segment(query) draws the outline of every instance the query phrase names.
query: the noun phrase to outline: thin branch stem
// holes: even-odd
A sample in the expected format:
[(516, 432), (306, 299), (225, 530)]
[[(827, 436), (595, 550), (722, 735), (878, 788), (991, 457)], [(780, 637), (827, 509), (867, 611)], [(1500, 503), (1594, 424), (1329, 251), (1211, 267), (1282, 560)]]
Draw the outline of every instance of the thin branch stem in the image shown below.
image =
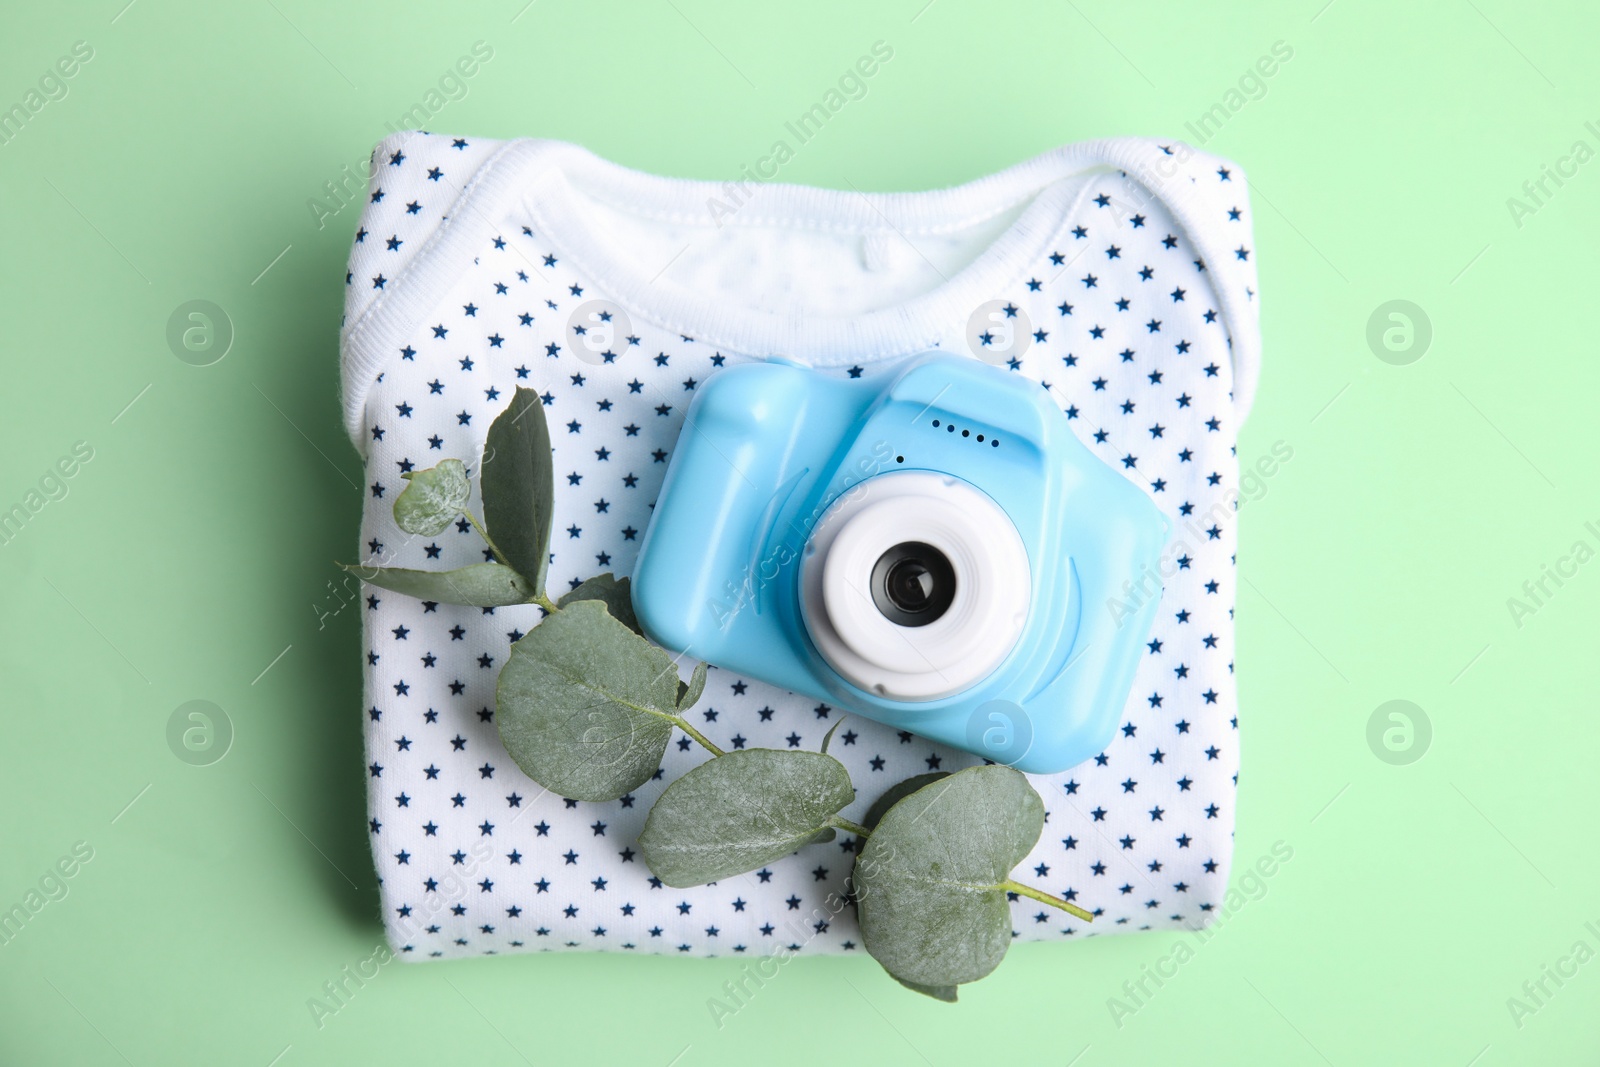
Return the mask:
[(855, 835), (864, 839), (870, 836), (871, 832), (866, 827), (835, 814), (827, 820), (827, 824)]
[(1067, 912), (1087, 922), (1093, 922), (1093, 914), (1060, 898), (1030, 886), (1008, 879), (1000, 884), (1003, 889), (1034, 899)]
[[(510, 566), (506, 556), (493, 541), (484, 526), (470, 510), (463, 510), (463, 514), (480, 535), (491, 551), (497, 561), (506, 566)], [(559, 610), (556, 604), (549, 599), (545, 591), (541, 589), (534, 592), (531, 601), (544, 609), (547, 613), (552, 614)]]
[(498, 562), (510, 566), (506, 556), (494, 542), (483, 525), (470, 510), (463, 510), (463, 514), (477, 531), (488, 546)]
[[(1065, 911), (1087, 922), (1091, 922), (1095, 919), (1092, 913), (1044, 891), (1007, 878), (1000, 886), (1004, 890), (1034, 899)], [(865, 827), (836, 814), (827, 820), (827, 825), (850, 832), (864, 839), (871, 836), (871, 831)]]
[(675, 722), (686, 733), (714, 756), (720, 756), (725, 755), (725, 751), (720, 748), (708, 739), (683, 717), (679, 716), (670, 716)]

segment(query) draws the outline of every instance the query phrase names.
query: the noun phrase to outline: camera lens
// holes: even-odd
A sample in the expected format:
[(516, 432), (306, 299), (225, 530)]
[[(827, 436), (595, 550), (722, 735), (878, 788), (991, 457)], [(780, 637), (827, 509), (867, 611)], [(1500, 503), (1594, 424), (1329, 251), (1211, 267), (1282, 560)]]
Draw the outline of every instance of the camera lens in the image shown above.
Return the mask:
[(944, 553), (929, 544), (914, 541), (899, 543), (883, 553), (873, 567), (871, 586), (874, 603), (885, 618), (901, 626), (918, 627), (934, 622), (944, 614), (954, 599), (956, 584), (954, 569)]
[(1026, 549), (1013, 521), (986, 493), (954, 475), (900, 469), (864, 480), (859, 492), (846, 493), (817, 520), (800, 559), (801, 616), (818, 654), (844, 681), (877, 698), (900, 702), (934, 701), (963, 692), (991, 674), (1016, 645), (1030, 617), (1031, 573)]

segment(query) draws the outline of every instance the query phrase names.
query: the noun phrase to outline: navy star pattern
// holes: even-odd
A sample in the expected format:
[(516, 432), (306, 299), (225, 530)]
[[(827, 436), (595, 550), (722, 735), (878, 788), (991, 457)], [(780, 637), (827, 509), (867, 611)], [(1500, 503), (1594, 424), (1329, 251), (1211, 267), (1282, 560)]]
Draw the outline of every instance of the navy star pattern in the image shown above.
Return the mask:
[[(1033, 343), (1005, 366), (1046, 388), (1090, 450), (1146, 490), (1173, 520), (1181, 546), (1116, 737), (1102, 754), (1060, 775), (1032, 777), (1048, 811), (1041, 841), (1019, 868), (1041, 887), (1093, 910), (1094, 924), (1014, 898), (1014, 937), (1030, 941), (1202, 924), (1226, 890), (1238, 763), (1233, 665), (1234, 523), (1214, 508), (1237, 481), (1228, 337), (1212, 286), (1221, 283), (1164, 208), (1122, 173), (1097, 175), (1038, 261), (1020, 264), (1015, 283), (995, 297), (1028, 316)], [(634, 845), (648, 810), (666, 784), (706, 758), (686, 737), (671, 745), (655, 778), (621, 800), (597, 804), (553, 796), (524, 776), (500, 746), (493, 715), (497, 667), (542, 614), (536, 607), (471, 608), (421, 601), (369, 587), (363, 615), (369, 827), (390, 943), (410, 959), (564, 949), (704, 955), (860, 951), (853, 910), (831, 915), (824, 901), (845, 889), (851, 837), (708, 886), (674, 891), (650, 876)], [(488, 426), (521, 384), (540, 393), (551, 430), (557, 487), (549, 585), (558, 591), (602, 570), (629, 573), (693, 391), (715, 372), (752, 359), (634, 317), (613, 361), (591, 366), (571, 356), (566, 317), (582, 300), (612, 296), (530, 228), (511, 217), (378, 376), (366, 399), (367, 486), (361, 538), (371, 562), (442, 570), (484, 560), (488, 552), (465, 521), (434, 538), (407, 538), (389, 511), (403, 472), (461, 457), (474, 476)], [(405, 267), (497, 142), (417, 135), (379, 164), (346, 275), (350, 321)], [(713, 668), (692, 720), (724, 748), (816, 748), (842, 710)], [(849, 767), (859, 795), (846, 814), (858, 817), (883, 790), (912, 774), (971, 766), (977, 758), (852, 715), (829, 749)], [(1229, 183), (1207, 193), (1228, 246), (1250, 253), (1250, 215), (1237, 168), (1225, 179), (1197, 164), (1191, 180)], [(1254, 301), (1254, 257), (1240, 254), (1227, 277)], [(859, 377), (862, 365), (827, 372)]]

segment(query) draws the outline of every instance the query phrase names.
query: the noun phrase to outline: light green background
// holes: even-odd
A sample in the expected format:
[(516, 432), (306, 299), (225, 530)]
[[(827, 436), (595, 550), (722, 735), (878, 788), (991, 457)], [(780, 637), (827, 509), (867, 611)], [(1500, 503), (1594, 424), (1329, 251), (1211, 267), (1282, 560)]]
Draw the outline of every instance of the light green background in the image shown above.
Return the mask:
[[(7, 3), (0, 35), (0, 106), (10, 106), (80, 38), (95, 56), (0, 154), (0, 509), (18, 501), (80, 439), (95, 456), (0, 555), (0, 908), (16, 903), (77, 840), (95, 856), (0, 954), (0, 1063), (246, 1064), (796, 1063), (857, 1058), (909, 1064), (1285, 1063), (1592, 1064), (1600, 1050), (1600, 962), (1590, 962), (1519, 1028), (1505, 1002), (1600, 922), (1595, 826), (1598, 562), (1590, 562), (1519, 628), (1505, 602), (1599, 523), (1594, 325), (1600, 162), (1590, 162), (1517, 227), (1505, 201), (1600, 123), (1593, 5), (1357, 0), (1151, 5), (954, 0), (768, 5), (669, 0), (622, 4), (200, 2), (103, 0), (90, 4)], [(318, 229), (305, 202), (378, 139), (480, 38), (495, 57), (429, 125), (443, 132), (572, 139), (625, 164), (673, 175), (731, 177), (880, 37), (895, 57), (783, 173), (787, 180), (882, 191), (966, 181), (1066, 141), (1122, 134), (1178, 135), (1281, 38), (1295, 54), (1206, 147), (1238, 160), (1254, 180), (1265, 350), (1261, 395), (1238, 448), (1247, 465), (1282, 440), (1294, 455), (1241, 512), (1239, 865), (1286, 841), (1294, 858), (1119, 1029), (1106, 1001), (1171, 950), (1172, 933), (1023, 946), (953, 1009), (900, 991), (869, 958), (797, 960), (719, 1031), (705, 1007), (738, 962), (554, 954), (386, 968), (319, 1030), (305, 1001), (381, 940), (365, 827), (357, 612), (316, 617), (357, 535), (361, 469), (338, 424), (336, 342), (354, 207)], [(163, 334), (173, 308), (199, 297), (224, 306), (238, 334), (225, 360), (200, 369), (174, 359)], [(224, 706), (238, 733), (223, 761), (197, 769), (174, 758), (163, 733), (172, 710), (196, 697)], [(1395, 697), (1417, 702), (1433, 723), (1431, 749), (1408, 767), (1381, 763), (1365, 740), (1372, 710)], [(1397, 297), (1425, 308), (1435, 337), (1419, 363), (1389, 366), (1364, 341), (1371, 311)]]

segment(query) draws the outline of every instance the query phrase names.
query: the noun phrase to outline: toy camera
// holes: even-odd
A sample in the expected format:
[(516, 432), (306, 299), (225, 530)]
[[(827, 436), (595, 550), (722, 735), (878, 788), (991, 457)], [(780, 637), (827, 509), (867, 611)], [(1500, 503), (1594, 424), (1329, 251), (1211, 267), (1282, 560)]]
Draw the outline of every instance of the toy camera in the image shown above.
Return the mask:
[(930, 351), (872, 376), (846, 380), (782, 360), (732, 367), (708, 378), (689, 409), (631, 580), (634, 609), (647, 635), (670, 649), (1028, 772), (1057, 773), (1103, 750), (1117, 726), (1159, 597), (1146, 595), (1131, 612), (1121, 598), (1134, 582), (1149, 587), (1170, 524), (1149, 497), (1085, 448), (1040, 384), (975, 360)]

